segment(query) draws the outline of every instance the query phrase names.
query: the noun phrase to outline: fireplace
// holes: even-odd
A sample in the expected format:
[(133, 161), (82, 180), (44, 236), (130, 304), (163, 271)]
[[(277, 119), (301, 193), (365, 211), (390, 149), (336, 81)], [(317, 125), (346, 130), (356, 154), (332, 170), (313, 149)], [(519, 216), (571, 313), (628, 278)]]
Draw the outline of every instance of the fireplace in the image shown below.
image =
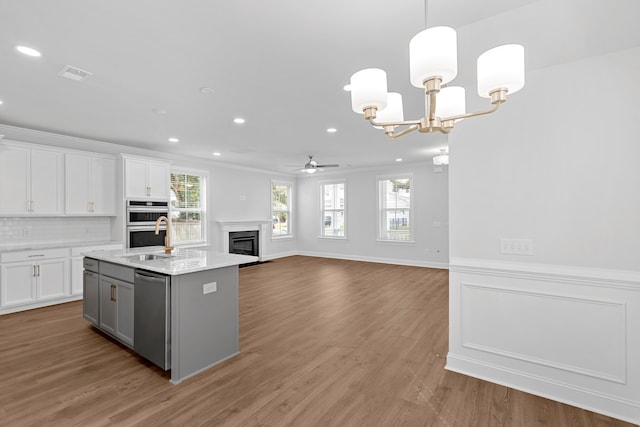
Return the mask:
[[(259, 258), (259, 262), (263, 262), (266, 236), (268, 236), (273, 223), (270, 219), (218, 219), (217, 222), (220, 227), (221, 247), (223, 252), (238, 253), (248, 253), (244, 251), (252, 250), (251, 253)], [(237, 250), (234, 250), (231, 237), (233, 234), (237, 238), (239, 235), (241, 240), (236, 242)], [(255, 240), (244, 237), (248, 232), (255, 233)]]
[(229, 232), (229, 253), (255, 256), (259, 256), (259, 230), (252, 230), (250, 231), (235, 231)]

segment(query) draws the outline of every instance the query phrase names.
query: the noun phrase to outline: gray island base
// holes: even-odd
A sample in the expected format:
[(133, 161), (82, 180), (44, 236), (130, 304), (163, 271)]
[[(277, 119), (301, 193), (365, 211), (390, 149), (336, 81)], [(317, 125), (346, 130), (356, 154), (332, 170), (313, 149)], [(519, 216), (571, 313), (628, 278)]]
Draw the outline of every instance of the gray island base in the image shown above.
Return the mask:
[[(171, 382), (175, 384), (238, 354), (239, 348), (238, 265), (258, 261), (258, 257), (223, 253), (207, 248), (175, 250), (170, 256), (163, 256), (161, 247), (139, 249), (92, 252), (85, 254), (85, 284), (84, 317), (97, 328), (113, 337), (163, 369), (171, 369)], [(130, 295), (133, 288), (133, 303)]]
[[(178, 383), (184, 379), (238, 354), (239, 346), (238, 269), (238, 265), (171, 277), (171, 383)], [(216, 292), (203, 294), (203, 286), (214, 283), (217, 288)]]

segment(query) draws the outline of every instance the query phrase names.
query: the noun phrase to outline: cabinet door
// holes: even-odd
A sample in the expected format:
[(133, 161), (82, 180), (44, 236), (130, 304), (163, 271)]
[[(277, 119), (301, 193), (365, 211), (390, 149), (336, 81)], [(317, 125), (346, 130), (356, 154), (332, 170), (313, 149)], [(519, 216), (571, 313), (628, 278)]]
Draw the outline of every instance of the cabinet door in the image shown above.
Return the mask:
[(117, 285), (116, 300), (117, 313), (116, 320), (116, 337), (132, 347), (134, 343), (134, 286), (128, 283), (118, 281)]
[(66, 214), (86, 214), (89, 212), (90, 192), (90, 180), (91, 158), (87, 156), (71, 154), (65, 156), (65, 210)]
[(102, 215), (116, 215), (116, 166), (115, 159), (103, 158), (93, 158), (91, 171), (92, 193), (92, 213)]
[(22, 263), (7, 263), (0, 266), (0, 293), (2, 306), (10, 306), (36, 302), (36, 288), (35, 283), (36, 267), (34, 263), (30, 262)]
[(170, 176), (169, 169), (169, 165), (165, 163), (148, 162), (148, 184), (150, 193), (150, 197), (157, 199), (169, 199)]
[(68, 259), (53, 259), (37, 261), (37, 297), (39, 300), (63, 297), (69, 295), (69, 274)]
[(99, 307), (99, 325), (101, 329), (114, 335), (115, 335), (116, 315), (116, 307), (115, 303), (116, 299), (117, 286), (114, 280), (107, 277), (100, 276)]
[(29, 163), (29, 150), (21, 147), (3, 146), (0, 150), (0, 214), (27, 214), (29, 211), (29, 188), (30, 184)]
[(99, 274), (88, 271), (83, 271), (83, 317), (96, 326), (99, 326), (100, 287)]
[(62, 153), (58, 152), (32, 149), (30, 154), (31, 156), (30, 166), (31, 178), (31, 202), (32, 200), (31, 212), (35, 214), (61, 214), (63, 201), (63, 180), (64, 158)]
[(147, 165), (145, 161), (136, 159), (128, 159), (124, 159), (125, 179), (125, 199), (144, 199), (148, 197), (147, 186), (147, 174), (146, 169)]
[(72, 257), (71, 260), (71, 295), (83, 295), (83, 259), (80, 257)]

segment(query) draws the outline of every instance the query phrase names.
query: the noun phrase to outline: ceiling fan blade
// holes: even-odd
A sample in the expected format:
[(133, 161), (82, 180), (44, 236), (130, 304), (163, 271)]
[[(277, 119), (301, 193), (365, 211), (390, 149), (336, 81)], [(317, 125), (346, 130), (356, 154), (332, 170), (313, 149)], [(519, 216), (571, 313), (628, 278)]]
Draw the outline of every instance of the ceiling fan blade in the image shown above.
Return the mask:
[(339, 164), (329, 164), (325, 165), (317, 165), (318, 168), (336, 167), (339, 167)]

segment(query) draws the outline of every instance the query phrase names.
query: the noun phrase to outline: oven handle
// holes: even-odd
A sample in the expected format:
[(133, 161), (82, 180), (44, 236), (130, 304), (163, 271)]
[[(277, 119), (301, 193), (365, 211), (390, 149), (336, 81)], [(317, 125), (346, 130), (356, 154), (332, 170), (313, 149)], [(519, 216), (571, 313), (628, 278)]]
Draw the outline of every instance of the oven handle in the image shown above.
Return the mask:
[(130, 212), (154, 212), (152, 213), (161, 212), (167, 212), (167, 214), (169, 210), (168, 207), (141, 207), (143, 206), (137, 207), (133, 207), (129, 206), (131, 207), (127, 207), (127, 211)]
[[(127, 226), (127, 231), (155, 231), (155, 225), (146, 225), (144, 226)], [(167, 231), (166, 230), (166, 224), (165, 226), (164, 224), (159, 226), (159, 230)]]

